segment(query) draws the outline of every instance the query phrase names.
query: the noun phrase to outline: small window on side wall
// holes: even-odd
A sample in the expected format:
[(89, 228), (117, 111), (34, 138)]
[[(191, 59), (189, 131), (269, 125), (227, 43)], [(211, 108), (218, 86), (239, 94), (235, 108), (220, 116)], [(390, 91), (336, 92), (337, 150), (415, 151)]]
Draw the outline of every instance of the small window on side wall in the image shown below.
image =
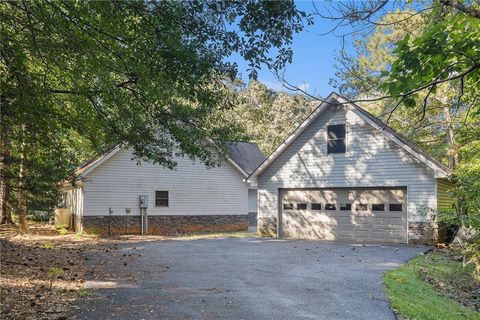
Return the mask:
[(155, 191), (155, 207), (168, 207), (169, 205), (169, 192), (167, 191)]
[(322, 209), (322, 207), (321, 203), (313, 203), (311, 204), (311, 208), (312, 210), (316, 210), (318, 211)]
[(286, 210), (293, 210), (293, 204), (291, 203), (284, 203), (283, 205), (283, 209)]
[(342, 153), (346, 153), (346, 142), (345, 144), (346, 131), (345, 124), (340, 124), (336, 125), (331, 125), (327, 126), (327, 154)]
[(389, 211), (403, 211), (403, 207), (402, 204), (389, 204)]

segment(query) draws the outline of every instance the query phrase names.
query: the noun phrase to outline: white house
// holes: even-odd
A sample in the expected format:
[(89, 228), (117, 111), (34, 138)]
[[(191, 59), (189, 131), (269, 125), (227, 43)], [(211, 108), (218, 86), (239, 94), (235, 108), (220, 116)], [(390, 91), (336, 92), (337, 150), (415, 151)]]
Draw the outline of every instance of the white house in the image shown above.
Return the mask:
[(437, 224), (434, 213), (443, 207), (451, 206), (451, 201), (445, 198), (446, 180), (450, 170), (407, 140), (374, 116), (337, 94), (332, 93), (248, 178), (258, 186), (258, 229), (260, 233), (284, 237), (307, 238), (336, 240), (391, 242), (430, 242), (435, 240), (437, 235)]
[(152, 234), (174, 234), (190, 232), (247, 230), (250, 212), (250, 221), (256, 221), (256, 187), (246, 182), (246, 178), (265, 158), (256, 144), (247, 142), (232, 142), (227, 145), (228, 158), (220, 167), (208, 168), (203, 164), (181, 157), (173, 158), (178, 163), (175, 171), (145, 162), (138, 165), (131, 150), (115, 147), (99, 157), (88, 162), (77, 169), (74, 175), (74, 183), (70, 182), (64, 183), (62, 187), (65, 197), (64, 206), (71, 212), (74, 227), (78, 231), (84, 230), (107, 234), (116, 234), (139, 233), (143, 231)]

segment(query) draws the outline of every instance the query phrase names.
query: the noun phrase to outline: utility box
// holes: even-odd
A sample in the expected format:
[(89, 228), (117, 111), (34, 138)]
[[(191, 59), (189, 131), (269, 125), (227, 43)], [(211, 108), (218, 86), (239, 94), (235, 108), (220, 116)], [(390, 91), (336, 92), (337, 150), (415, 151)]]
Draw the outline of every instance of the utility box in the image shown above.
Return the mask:
[(57, 227), (71, 228), (71, 213), (69, 209), (65, 208), (56, 208), (54, 212), (54, 225)]
[(148, 208), (148, 195), (140, 195), (139, 198), (139, 207), (142, 208)]

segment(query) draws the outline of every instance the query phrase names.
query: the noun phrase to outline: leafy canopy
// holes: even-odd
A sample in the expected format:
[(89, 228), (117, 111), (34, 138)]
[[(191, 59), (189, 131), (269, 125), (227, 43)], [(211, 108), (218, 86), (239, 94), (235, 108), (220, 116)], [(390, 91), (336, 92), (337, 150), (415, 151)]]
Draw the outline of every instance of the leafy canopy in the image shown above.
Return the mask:
[(252, 78), (263, 63), (278, 68), (291, 61), (292, 52), (289, 46), (294, 33), (301, 31), (307, 15), (297, 10), (293, 1), (272, 2), (256, 1), (80, 1), (41, 1), (4, 1), (0, 3), (1, 142), (2, 178), (10, 192), (6, 197), (12, 208), (25, 192), (30, 208), (36, 201), (39, 207), (52, 206), (55, 201), (55, 183), (65, 177), (78, 161), (89, 157), (104, 147), (119, 143), (133, 148), (136, 157), (171, 168), (175, 167), (174, 155), (187, 155), (210, 166), (218, 164), (218, 147), (204, 141), (214, 141), (221, 148), (226, 141), (242, 138), (243, 134), (219, 115), (218, 111), (231, 109), (233, 102), (227, 92), (227, 82), (237, 77), (237, 66), (225, 59), (236, 52), (248, 61)]

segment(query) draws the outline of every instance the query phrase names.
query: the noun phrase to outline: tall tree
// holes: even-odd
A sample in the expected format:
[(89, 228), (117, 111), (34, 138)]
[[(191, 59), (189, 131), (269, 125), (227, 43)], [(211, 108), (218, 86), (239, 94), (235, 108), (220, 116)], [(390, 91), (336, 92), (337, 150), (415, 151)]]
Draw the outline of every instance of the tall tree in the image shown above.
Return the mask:
[[(2, 125), (5, 129), (2, 159), (10, 162), (2, 167), (5, 185), (12, 191), (8, 202), (17, 204), (23, 217), (22, 205), (53, 194), (54, 179), (65, 175), (80, 147), (88, 144), (86, 154), (100, 146), (120, 143), (133, 148), (137, 158), (160, 164), (169, 168), (174, 168), (173, 155), (187, 155), (211, 166), (218, 164), (217, 147), (202, 143), (207, 139), (215, 141), (221, 149), (225, 141), (237, 138), (239, 134), (235, 127), (212, 115), (218, 110), (231, 108), (231, 102), (225, 94), (225, 79), (234, 79), (237, 73), (236, 65), (224, 60), (236, 51), (248, 61), (252, 78), (262, 64), (280, 67), (291, 60), (292, 52), (289, 47), (293, 34), (300, 31), (307, 20), (305, 13), (298, 11), (293, 2), (236, 1), (214, 2), (192, 1), (42, 1), (5, 1), (0, 3), (1, 45), (0, 49)], [(277, 53), (273, 59), (270, 53), (274, 47)]]
[(309, 100), (303, 95), (298, 94), (294, 95), (283, 92), (277, 92), (256, 81), (252, 81), (245, 87), (242, 86), (231, 92), (235, 96), (236, 102), (234, 107), (226, 112), (226, 116), (230, 123), (235, 123), (239, 126), (249, 139), (256, 142), (265, 154), (270, 154), (313, 110), (318, 104), (318, 102)]

